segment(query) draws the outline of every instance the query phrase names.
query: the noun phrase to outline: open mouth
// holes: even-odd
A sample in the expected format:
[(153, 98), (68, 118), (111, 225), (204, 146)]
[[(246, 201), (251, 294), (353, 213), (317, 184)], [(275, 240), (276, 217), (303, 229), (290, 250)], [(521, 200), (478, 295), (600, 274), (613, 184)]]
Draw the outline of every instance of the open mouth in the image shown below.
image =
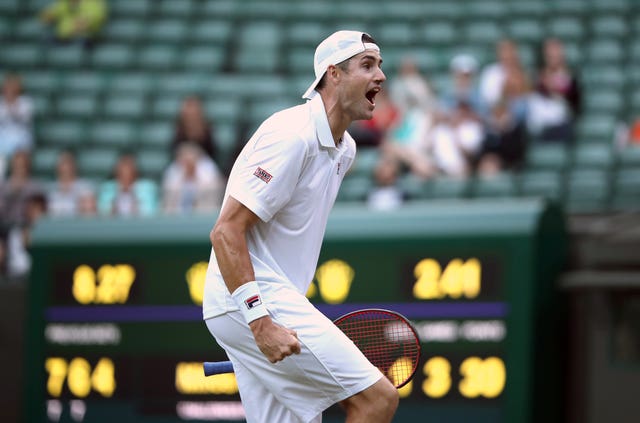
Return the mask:
[(375, 106), (375, 97), (379, 91), (379, 89), (375, 88), (371, 90), (370, 90), (366, 93), (366, 97), (368, 101), (369, 101), (371, 105)]

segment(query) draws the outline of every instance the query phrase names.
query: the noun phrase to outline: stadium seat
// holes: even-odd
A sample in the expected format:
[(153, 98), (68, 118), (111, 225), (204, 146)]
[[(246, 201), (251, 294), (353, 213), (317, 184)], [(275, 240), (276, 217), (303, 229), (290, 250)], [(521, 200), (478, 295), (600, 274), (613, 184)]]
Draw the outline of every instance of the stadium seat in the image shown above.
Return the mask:
[(45, 41), (47, 29), (36, 17), (31, 17), (33, 18), (19, 20), (15, 23), (14, 30), (14, 35), (19, 41), (37, 43)]
[(151, 92), (156, 86), (156, 80), (155, 76), (145, 72), (128, 72), (122, 71), (114, 74), (110, 81), (108, 88), (111, 91), (117, 91), (129, 94), (145, 94)]
[(538, 20), (524, 18), (510, 21), (506, 23), (506, 31), (509, 36), (518, 42), (540, 42), (545, 36), (544, 28), (540, 25)]
[(428, 22), (422, 25), (420, 30), (416, 33), (421, 37), (422, 42), (429, 44), (446, 45), (452, 45), (459, 41), (459, 29), (456, 28), (452, 22), (445, 21)]
[(612, 115), (616, 115), (624, 109), (624, 96), (618, 90), (610, 89), (605, 89), (599, 90), (594, 88), (583, 94), (584, 98), (584, 109), (585, 113), (596, 115), (597, 114)]
[(584, 38), (585, 30), (581, 20), (577, 17), (560, 16), (560, 17), (551, 18), (548, 22), (547, 31), (548, 35), (556, 37), (564, 41), (580, 41)]
[(171, 70), (178, 66), (178, 50), (172, 46), (159, 43), (152, 45), (146, 45), (140, 48), (137, 58), (137, 64), (141, 70), (153, 73)]
[(581, 143), (599, 142), (601, 143), (610, 144), (613, 139), (617, 122), (615, 116), (597, 113), (595, 114), (586, 114), (578, 121), (577, 130), (577, 140)]
[(136, 146), (136, 141), (135, 126), (131, 123), (123, 121), (100, 121), (92, 124), (89, 129), (88, 138), (93, 145), (114, 149), (124, 149), (133, 150)]
[(136, 153), (136, 160), (139, 173), (141, 177), (157, 181), (161, 181), (163, 173), (170, 163), (170, 154), (169, 150), (155, 149), (139, 149)]
[(313, 52), (318, 42), (328, 36), (329, 32), (326, 26), (319, 22), (315, 22), (293, 22), (285, 29), (286, 41), (290, 47), (296, 47), (300, 46), (312, 49), (312, 58), (313, 56)]
[(159, 20), (154, 20), (149, 24), (145, 25), (144, 35), (147, 42), (151, 44), (179, 44), (186, 38), (188, 31), (188, 22), (182, 19), (157, 19)]
[(609, 197), (609, 188), (610, 186), (609, 175), (606, 171), (600, 170), (574, 170), (569, 173), (567, 181), (567, 193), (564, 203), (569, 212), (574, 213), (588, 213), (599, 212), (605, 210)]
[(146, 148), (152, 148), (169, 150), (172, 139), (173, 138), (174, 126), (172, 121), (162, 120), (157, 121), (148, 121), (140, 125), (140, 127), (138, 135), (139, 143)]
[(132, 94), (128, 95), (121, 93), (115, 93), (106, 97), (103, 104), (102, 114), (106, 120), (133, 120), (138, 121), (143, 118), (147, 108), (146, 102), (144, 96)]
[(134, 1), (128, 0), (109, 0), (109, 11), (111, 15), (116, 18), (125, 17), (133, 17), (142, 18), (146, 16), (152, 8), (151, 4), (153, 0), (138, 0)]
[(134, 49), (125, 43), (121, 44), (108, 44), (107, 43), (96, 46), (92, 56), (92, 64), (97, 69), (124, 69), (129, 68), (133, 65), (134, 53)]
[(640, 210), (640, 169), (636, 168), (626, 168), (618, 171), (614, 179), (612, 206), (613, 210)]
[(157, 119), (166, 119), (170, 121), (176, 118), (183, 100), (183, 95), (167, 94), (155, 96), (155, 99), (151, 101), (151, 116)]
[(562, 172), (551, 170), (533, 170), (522, 172), (520, 183), (520, 192), (522, 197), (543, 197), (555, 200), (561, 200), (563, 193), (563, 177)]
[(378, 148), (370, 147), (358, 149), (354, 164), (352, 166), (349, 172), (350, 175), (372, 177), (374, 169), (380, 158), (380, 151)]
[(505, 35), (502, 30), (499, 24), (492, 20), (488, 20), (484, 21), (473, 21), (469, 22), (461, 29), (465, 36), (464, 40), (468, 43), (478, 43), (490, 45), (494, 45)]
[(208, 83), (215, 76), (193, 72), (174, 72), (157, 77), (157, 90), (158, 94), (164, 94), (183, 97), (191, 95), (201, 95)]
[(566, 169), (570, 163), (570, 156), (568, 147), (561, 144), (548, 144), (535, 142), (530, 145), (526, 154), (526, 167), (530, 170), (553, 170), (558, 171)]
[(622, 43), (614, 39), (598, 39), (589, 43), (587, 50), (587, 59), (596, 64), (601, 63), (608, 64), (622, 62), (625, 58), (626, 52), (622, 45)]
[(97, 97), (86, 93), (81, 94), (71, 94), (59, 97), (56, 103), (56, 112), (61, 116), (68, 118), (79, 119), (83, 118), (88, 119), (92, 118), (98, 111), (98, 101)]
[(181, 63), (185, 70), (190, 71), (213, 73), (221, 70), (226, 60), (226, 53), (225, 49), (214, 45), (209, 46), (191, 47), (186, 49), (183, 54)]
[(495, 175), (474, 177), (471, 183), (471, 196), (478, 198), (499, 198), (512, 197), (516, 196), (517, 191), (515, 177), (511, 172), (503, 172)]
[(509, 10), (509, 15), (515, 18), (524, 17), (528, 18), (543, 19), (549, 12), (549, 5), (548, 3), (535, 0), (513, 0), (503, 5)]
[(221, 122), (235, 124), (240, 120), (241, 115), (245, 112), (242, 107), (242, 103), (236, 98), (212, 97), (205, 101), (204, 107), (207, 118), (215, 125)]
[(36, 129), (38, 145), (47, 145), (60, 148), (79, 147), (86, 144), (86, 130), (85, 125), (77, 120), (56, 120), (50, 121), (39, 121)]
[(573, 161), (573, 165), (575, 169), (594, 169), (609, 170), (614, 164), (614, 155), (610, 144), (604, 143), (578, 143), (575, 147)]
[(613, 15), (595, 16), (591, 22), (591, 32), (595, 38), (602, 38), (613, 37), (623, 39), (628, 35), (629, 31), (628, 26), (623, 16), (615, 14)]
[(137, 43), (142, 40), (146, 30), (146, 27), (143, 20), (136, 18), (120, 18), (118, 19), (110, 20), (106, 25), (103, 32), (103, 38), (112, 42), (133, 43)]
[(108, 77), (104, 74), (100, 72), (90, 71), (70, 71), (64, 72), (61, 84), (61, 89), (65, 92), (77, 94), (100, 95), (106, 89), (108, 81)]
[(368, 194), (373, 186), (373, 180), (368, 176), (351, 175), (344, 178), (336, 200), (340, 202), (362, 202), (366, 200)]
[(376, 32), (376, 40), (382, 45), (402, 45), (407, 46), (415, 43), (416, 39), (415, 35), (416, 31), (410, 23), (401, 21), (399, 22), (388, 22), (381, 24), (380, 28)]
[(630, 145), (625, 148), (618, 151), (617, 157), (618, 163), (620, 168), (634, 168), (640, 169), (640, 145)]
[(22, 71), (29, 69), (36, 69), (42, 64), (42, 50), (40, 45), (35, 43), (13, 43), (10, 45), (0, 49), (0, 63), (5, 68)]
[(31, 163), (32, 163), (32, 173), (36, 178), (49, 179), (53, 179), (55, 176), (58, 157), (60, 153), (60, 149), (56, 147), (39, 147), (33, 151)]
[[(209, 44), (220, 47), (225, 46), (227, 42), (232, 36), (234, 28), (231, 22), (220, 20), (217, 16), (214, 20), (202, 19), (202, 18), (189, 28), (189, 32), (188, 36), (191, 43), (203, 44), (205, 45)], [(215, 2), (204, 2), (207, 3), (217, 3)]]
[(463, 179), (444, 177), (439, 177), (432, 180), (429, 180), (425, 189), (427, 190), (429, 198), (438, 199), (459, 199), (467, 196), (469, 191), (470, 185), (469, 180)]
[(161, 0), (158, 8), (154, 8), (154, 11), (164, 16), (169, 17), (177, 17), (183, 20), (187, 20), (195, 13), (196, 9), (196, 3), (192, 0), (181, 0), (177, 1), (173, 0)]
[(86, 53), (81, 45), (62, 45), (60, 46), (49, 46), (45, 51), (45, 65), (52, 69), (80, 69), (83, 65), (86, 59)]
[(408, 199), (413, 201), (418, 200), (422, 200), (428, 198), (429, 194), (428, 189), (428, 183), (422, 179), (418, 178), (411, 174), (404, 174), (399, 176), (397, 183), (397, 186), (406, 194)]
[(77, 161), (78, 173), (84, 177), (99, 179), (107, 179), (113, 174), (113, 170), (119, 154), (118, 150), (111, 148), (106, 148), (85, 148), (79, 151), (77, 155)]

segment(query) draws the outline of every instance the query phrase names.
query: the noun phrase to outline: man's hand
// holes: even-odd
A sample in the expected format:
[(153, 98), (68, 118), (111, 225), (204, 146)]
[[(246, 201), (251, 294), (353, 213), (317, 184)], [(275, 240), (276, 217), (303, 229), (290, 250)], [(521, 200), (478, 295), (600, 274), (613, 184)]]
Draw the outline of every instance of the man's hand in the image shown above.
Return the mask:
[(295, 331), (281, 326), (273, 322), (270, 316), (264, 316), (250, 323), (249, 325), (252, 331), (257, 345), (261, 351), (271, 363), (275, 363), (284, 359), (284, 358), (293, 354), (299, 354), (301, 347)]

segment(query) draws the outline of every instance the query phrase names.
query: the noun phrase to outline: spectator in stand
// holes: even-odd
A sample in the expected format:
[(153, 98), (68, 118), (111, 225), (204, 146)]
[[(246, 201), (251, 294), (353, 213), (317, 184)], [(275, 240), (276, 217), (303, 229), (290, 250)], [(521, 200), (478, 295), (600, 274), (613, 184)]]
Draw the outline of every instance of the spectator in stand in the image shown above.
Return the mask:
[(577, 77), (573, 74), (565, 60), (563, 44), (558, 40), (554, 38), (544, 41), (542, 49), (542, 62), (539, 69), (535, 91), (529, 100), (528, 127), (530, 132), (535, 139), (541, 141), (572, 142), (574, 135), (574, 127), (575, 121), (580, 112), (581, 100), (581, 92)]
[(183, 143), (177, 148), (175, 160), (170, 165), (165, 172), (162, 185), (163, 195), (163, 210), (168, 213), (175, 214), (204, 213), (213, 211), (219, 208), (221, 204), (225, 180), (217, 166), (202, 150), (196, 143)]
[(36, 193), (42, 192), (42, 188), (33, 178), (31, 174), (31, 169), (30, 152), (20, 150), (16, 152), (11, 159), (11, 170), (7, 181), (0, 185), (0, 220), (7, 226), (22, 225), (27, 221), (26, 208), (27, 199)]
[(486, 114), (483, 108), (475, 78), (478, 64), (474, 57), (466, 54), (455, 55), (450, 64), (452, 82), (450, 90), (441, 96), (442, 111), (431, 132), (434, 161), (440, 173), (447, 176), (460, 177), (467, 177), (471, 172), (473, 162), (481, 150), (484, 137), (484, 129), (482, 119)]
[(571, 68), (567, 62), (562, 42), (558, 39), (554, 38), (550, 38), (543, 41), (542, 54), (542, 62), (540, 68), (540, 78), (544, 79), (548, 90), (552, 93), (562, 96), (568, 104), (574, 119), (580, 115), (582, 103), (582, 89), (577, 75)]
[(88, 196), (93, 196), (93, 190), (89, 182), (81, 179), (77, 177), (75, 156), (69, 151), (63, 151), (58, 157), (55, 183), (48, 193), (48, 213), (52, 216), (74, 216), (80, 214), (81, 204), (83, 197)]
[(77, 42), (81, 43), (84, 47), (89, 48), (93, 47), (98, 38), (100, 33), (106, 22), (108, 10), (106, 1), (102, 0), (56, 0), (40, 12), (39, 18), (45, 25), (53, 27), (51, 38), (56, 42), (62, 43)]
[(390, 91), (390, 97), (394, 105), (398, 108), (399, 116), (395, 124), (389, 131), (381, 147), (384, 153), (399, 161), (401, 165), (408, 168), (416, 177), (425, 180), (435, 175), (436, 171), (431, 155), (431, 143), (428, 134), (437, 116), (437, 103), (435, 95), (425, 78), (420, 73), (413, 59), (407, 58), (402, 65), (398, 77), (391, 82)]
[(498, 61), (485, 67), (481, 74), (479, 83), (480, 97), (484, 108), (491, 115), (495, 106), (506, 100), (513, 116), (520, 121), (526, 119), (527, 98), (530, 91), (530, 80), (520, 60), (517, 46), (512, 40), (504, 39), (497, 43), (497, 55)]
[(402, 206), (408, 199), (407, 193), (402, 190), (398, 185), (399, 170), (400, 172), (399, 163), (393, 158), (388, 156), (382, 155), (379, 160), (374, 169), (373, 176), (375, 185), (367, 195), (367, 204), (369, 208), (377, 210), (394, 210)]
[(471, 109), (477, 116), (486, 116), (486, 112), (483, 108), (483, 104), (478, 87), (476, 79), (478, 64), (476, 60), (473, 56), (466, 54), (459, 54), (452, 59), (450, 65), (451, 78), (452, 78), (450, 89), (441, 96), (440, 102), (443, 109), (447, 113), (456, 109), (462, 105)]
[(517, 118), (513, 111), (509, 106), (506, 99), (494, 105), (485, 128), (486, 132), (477, 168), (477, 172), (483, 176), (491, 176), (505, 170), (517, 170), (523, 161), (526, 150), (527, 138), (527, 134), (525, 122)]
[(40, 192), (33, 192), (25, 199), (25, 220), (20, 224), (14, 225), (9, 231), (6, 242), (7, 252), (7, 276), (14, 278), (21, 278), (27, 276), (31, 268), (31, 257), (29, 252), (29, 248), (31, 239), (31, 231), (37, 221), (47, 213), (47, 203), (45, 195)]
[(469, 176), (472, 169), (472, 163), (481, 151), (485, 135), (483, 123), (470, 104), (460, 100), (453, 109), (442, 115), (431, 131), (431, 135), (433, 146), (433, 159), (439, 173), (450, 177), (463, 178)]
[(356, 141), (359, 148), (366, 147), (371, 147), (375, 148), (379, 147), (390, 129), (396, 124), (399, 117), (399, 112), (397, 108), (389, 98), (387, 91), (383, 88), (376, 96), (376, 107), (373, 113), (373, 118), (369, 120), (361, 120), (353, 122), (348, 131)]
[(175, 130), (171, 148), (174, 156), (179, 145), (183, 143), (195, 143), (219, 166), (224, 165), (218, 162), (216, 143), (213, 134), (213, 127), (206, 117), (202, 100), (197, 96), (193, 95), (185, 98), (182, 103), (178, 116), (175, 123)]
[(129, 153), (124, 153), (119, 158), (115, 166), (115, 179), (107, 182), (103, 183), (98, 199), (98, 210), (103, 214), (125, 217), (150, 215), (155, 212), (157, 205), (157, 194), (152, 184), (139, 180), (137, 169), (137, 164), (135, 156)]
[(9, 74), (4, 79), (2, 85), (2, 98), (0, 98), (0, 163), (0, 176), (0, 181), (4, 175), (4, 164), (17, 150), (31, 150), (33, 146), (32, 124), (33, 118), (33, 105), (31, 100), (23, 91), (21, 78), (15, 74)]

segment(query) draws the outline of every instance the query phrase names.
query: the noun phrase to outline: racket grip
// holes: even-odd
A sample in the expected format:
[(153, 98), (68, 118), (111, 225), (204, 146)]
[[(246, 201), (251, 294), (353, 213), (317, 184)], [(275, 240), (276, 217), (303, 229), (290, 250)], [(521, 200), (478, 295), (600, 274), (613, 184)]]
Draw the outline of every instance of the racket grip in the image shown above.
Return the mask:
[(210, 376), (218, 374), (229, 373), (233, 373), (234, 371), (232, 363), (229, 361), (222, 361), (218, 362), (203, 362), (204, 374), (206, 376)]

